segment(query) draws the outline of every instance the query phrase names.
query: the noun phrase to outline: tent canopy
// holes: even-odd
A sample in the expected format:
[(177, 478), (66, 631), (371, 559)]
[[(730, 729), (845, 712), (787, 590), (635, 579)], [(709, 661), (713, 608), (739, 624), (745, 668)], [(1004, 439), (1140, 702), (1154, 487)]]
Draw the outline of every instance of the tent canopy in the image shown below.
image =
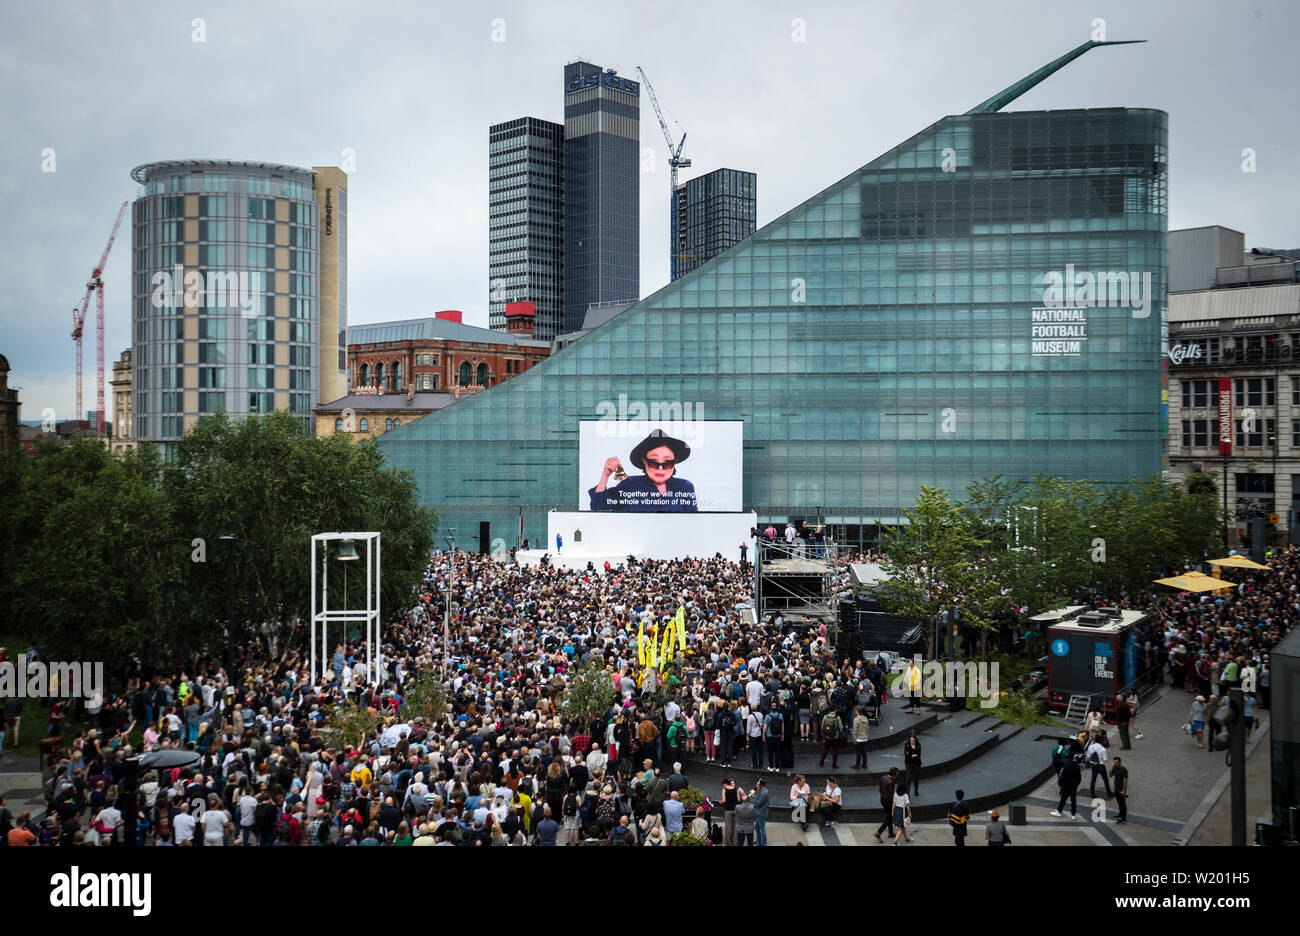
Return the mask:
[(1269, 570), (1269, 566), (1257, 563), (1252, 560), (1242, 556), (1230, 556), (1225, 558), (1208, 560), (1210, 565), (1215, 566)]
[(1181, 590), (1197, 592), (1221, 590), (1235, 587), (1232, 583), (1198, 572), (1192, 571), (1178, 576), (1154, 580), (1156, 584), (1161, 584)]

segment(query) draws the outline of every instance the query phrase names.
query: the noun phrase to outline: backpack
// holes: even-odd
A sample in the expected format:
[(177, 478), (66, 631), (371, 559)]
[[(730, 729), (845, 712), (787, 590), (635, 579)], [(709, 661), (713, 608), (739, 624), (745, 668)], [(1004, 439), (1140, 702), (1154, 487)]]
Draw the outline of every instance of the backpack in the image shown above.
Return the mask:
[(1068, 747), (1058, 743), (1052, 751), (1051, 759), (1054, 766), (1059, 766), (1064, 763), (1068, 752)]
[(563, 804), (563, 815), (566, 817), (573, 817), (578, 814), (579, 798), (574, 794), (570, 794), (565, 797)]
[(822, 723), (822, 729), (824, 737), (831, 740), (836, 740), (839, 738), (842, 725), (838, 716), (835, 712), (831, 712), (824, 717)]
[(714, 731), (718, 726), (717, 713), (711, 710), (703, 717), (703, 728), (707, 731)]
[(721, 724), (722, 729), (731, 731), (735, 729), (736, 719), (734, 712), (728, 710), (723, 713)]

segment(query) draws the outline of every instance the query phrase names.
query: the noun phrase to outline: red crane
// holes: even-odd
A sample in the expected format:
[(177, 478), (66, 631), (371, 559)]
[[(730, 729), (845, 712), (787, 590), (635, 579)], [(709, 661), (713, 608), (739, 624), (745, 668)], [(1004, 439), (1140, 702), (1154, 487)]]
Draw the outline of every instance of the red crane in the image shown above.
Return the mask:
[(130, 202), (123, 202), (121, 206), (104, 250), (87, 283), (83, 298), (73, 310), (73, 326), (72, 337), (76, 346), (76, 404), (75, 419), (82, 418), (82, 347), (83, 327), (92, 291), (96, 296), (97, 318), (97, 435), (105, 432), (104, 347), (104, 285), (102, 275), (108, 256)]

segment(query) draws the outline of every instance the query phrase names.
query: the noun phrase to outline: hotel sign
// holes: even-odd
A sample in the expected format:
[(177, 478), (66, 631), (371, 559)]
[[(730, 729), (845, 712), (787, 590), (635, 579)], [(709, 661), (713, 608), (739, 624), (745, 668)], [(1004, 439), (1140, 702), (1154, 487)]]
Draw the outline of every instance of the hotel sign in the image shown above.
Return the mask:
[(326, 188), (325, 192), (324, 215), (324, 233), (328, 236), (332, 235), (333, 231), (333, 209), (332, 188)]

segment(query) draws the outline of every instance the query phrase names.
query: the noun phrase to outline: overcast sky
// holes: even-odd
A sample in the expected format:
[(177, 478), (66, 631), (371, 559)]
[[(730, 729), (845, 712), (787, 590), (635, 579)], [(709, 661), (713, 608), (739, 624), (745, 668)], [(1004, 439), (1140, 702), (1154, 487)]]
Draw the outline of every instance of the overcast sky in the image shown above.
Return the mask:
[[(306, 166), (339, 164), (343, 149), (356, 151), (349, 200), (349, 309), (354, 325), (463, 309), (468, 323), (487, 326), (487, 127), (525, 114), (562, 122), (562, 65), (579, 57), (633, 77), (642, 65), (666, 108), (687, 133), (688, 176), (724, 166), (757, 172), (760, 226), (936, 120), (967, 109), (1090, 37), (1100, 17), (1108, 39), (1147, 39), (1148, 44), (1096, 49), (1010, 106), (1011, 110), (1125, 106), (1160, 108), (1170, 113), (1170, 228), (1222, 224), (1245, 232), (1247, 246), (1300, 247), (1297, 174), (1300, 5), (1286, 0), (1119, 2), (820, 2), (816, 0), (692, 0), (680, 3), (434, 2), (28, 2), (9, 0), (0, 11), (0, 156), (2, 165), (0, 352), (8, 356), (27, 420), (54, 406), (60, 419), (72, 412), (75, 377), (70, 313), (103, 246), (119, 204), (136, 196), (130, 168), (149, 161), (194, 157), (246, 159)], [(662, 135), (643, 92), (641, 138), (656, 154), (655, 171), (642, 172), (641, 295), (667, 283), (667, 176)], [(120, 236), (106, 271), (107, 369), (129, 343), (129, 236)], [(85, 338), (85, 408), (94, 408), (94, 327)], [(1256, 172), (1242, 172), (1242, 149), (1255, 150)], [(44, 149), (55, 151), (55, 172), (42, 172)], [(205, 42), (193, 41), (200, 16)]]

